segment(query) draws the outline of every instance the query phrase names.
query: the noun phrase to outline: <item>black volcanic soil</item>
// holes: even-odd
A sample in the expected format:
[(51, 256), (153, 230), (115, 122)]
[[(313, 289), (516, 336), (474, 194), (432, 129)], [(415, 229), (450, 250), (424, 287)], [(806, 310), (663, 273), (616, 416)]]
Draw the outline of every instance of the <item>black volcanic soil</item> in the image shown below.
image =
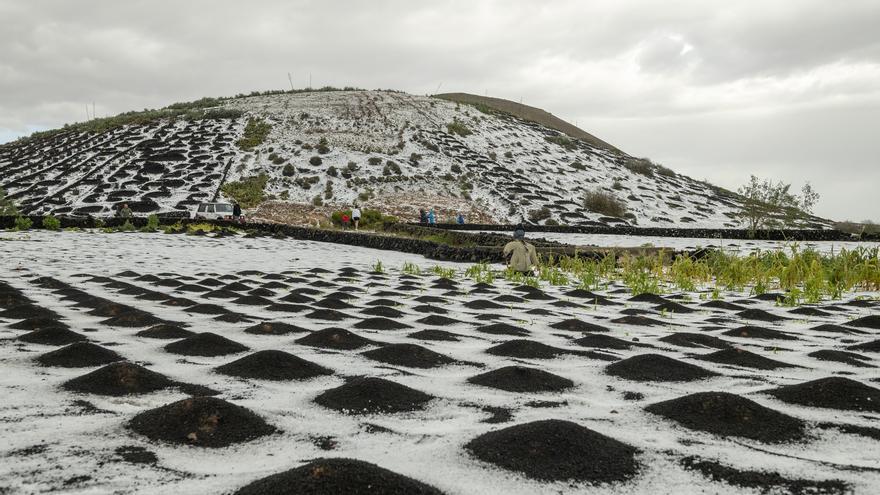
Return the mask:
[(826, 361), (840, 362), (851, 366), (871, 368), (877, 367), (866, 361), (871, 361), (871, 359), (865, 356), (855, 353), (836, 350), (820, 350), (807, 354), (808, 356), (819, 360)]
[(714, 461), (705, 460), (690, 456), (682, 459), (680, 463), (685, 469), (698, 471), (708, 478), (718, 482), (722, 482), (739, 487), (754, 488), (763, 493), (783, 493), (793, 495), (840, 495), (851, 493), (850, 487), (842, 481), (836, 480), (815, 481), (811, 480), (786, 478), (777, 472), (751, 471), (739, 470)]
[(718, 374), (700, 367), (658, 354), (640, 354), (606, 366), (606, 374), (626, 379), (638, 381), (689, 381), (718, 376)]
[(247, 351), (248, 347), (216, 334), (209, 332), (203, 332), (166, 345), (164, 349), (169, 352), (176, 354), (195, 356), (204, 356), (208, 357), (224, 355)]
[(418, 368), (432, 368), (454, 363), (454, 359), (421, 346), (414, 344), (389, 344), (382, 347), (361, 353), (365, 357), (381, 362), (394, 365)]
[(273, 433), (277, 430), (248, 409), (236, 405), (217, 398), (207, 397), (196, 397), (186, 399), (140, 413), (127, 424), (129, 428), (155, 441), (215, 448), (248, 441), (266, 435)]
[(526, 339), (514, 339), (492, 347), (486, 350), (486, 352), (493, 355), (513, 357), (527, 359), (551, 359), (563, 354), (577, 354), (577, 351), (573, 351), (554, 347), (535, 341)]
[(341, 458), (323, 459), (314, 460), (302, 466), (257, 480), (236, 491), (234, 495), (267, 495), (287, 493), (294, 494), (399, 495), (442, 495), (441, 491), (408, 477), (401, 475), (367, 462), (351, 459)]
[(497, 323), (495, 324), (485, 325), (477, 328), (476, 331), (489, 334), (498, 335), (527, 336), (530, 332), (529, 331), (519, 327), (505, 323)]
[(609, 332), (608, 328), (596, 324), (583, 321), (575, 318), (571, 318), (551, 324), (550, 327), (555, 329), (562, 330), (580, 332)]
[(375, 345), (376, 342), (340, 328), (326, 328), (328, 329), (319, 330), (298, 339), (294, 342), (300, 344), (315, 347), (342, 350), (351, 350), (356, 349), (370, 345)]
[(632, 325), (637, 326), (653, 326), (666, 325), (666, 322), (661, 321), (643, 316), (635, 315), (628, 315), (610, 321), (616, 323)]
[(433, 397), (425, 393), (385, 379), (369, 377), (358, 377), (350, 380), (342, 386), (326, 391), (316, 397), (315, 402), (324, 407), (349, 414), (392, 413), (421, 410)]
[(787, 318), (776, 315), (760, 309), (746, 309), (748, 310), (741, 311), (735, 314), (738, 316), (745, 319), (760, 321), (773, 322), (786, 320)]
[(195, 333), (176, 325), (166, 324), (159, 324), (136, 333), (135, 335), (140, 337), (160, 339), (181, 339), (195, 335)]
[(880, 389), (874, 388), (844, 377), (829, 377), (794, 385), (790, 385), (764, 391), (764, 393), (771, 395), (785, 402), (808, 406), (844, 410), (850, 410), (880, 413)]
[(44, 366), (52, 366), (73, 368), (82, 367), (98, 366), (114, 362), (123, 360), (124, 358), (115, 352), (95, 344), (84, 342), (77, 342), (56, 350), (44, 354), (36, 358), (37, 362)]
[(574, 340), (573, 343), (585, 347), (589, 347), (605, 349), (620, 350), (626, 350), (631, 348), (640, 344), (601, 334), (586, 334), (581, 338)]
[(880, 329), (880, 315), (873, 314), (866, 316), (844, 323), (848, 326), (853, 326), (863, 328)]
[(846, 349), (872, 352), (880, 352), (880, 338), (875, 340), (871, 341), (860, 344), (852, 345)]
[(520, 366), (509, 366), (468, 378), (467, 382), (479, 385), (514, 392), (557, 392), (573, 387), (574, 383), (570, 380), (538, 369)]
[(112, 396), (122, 396), (132, 394), (143, 394), (177, 385), (165, 376), (129, 362), (118, 362), (110, 364), (90, 373), (70, 380), (62, 385), (63, 388), (72, 391)]
[(65, 328), (51, 327), (34, 331), (17, 337), (17, 340), (30, 343), (59, 346), (81, 341), (87, 340), (85, 336)]
[(355, 328), (363, 329), (382, 330), (397, 330), (410, 328), (412, 326), (383, 317), (374, 317), (362, 320), (354, 325)]
[(8, 328), (20, 330), (30, 330), (30, 331), (48, 328), (69, 328), (67, 324), (62, 321), (56, 319), (43, 317), (37, 317), (35, 318), (30, 318), (8, 325)]
[(658, 339), (659, 341), (683, 347), (695, 348), (699, 347), (721, 349), (727, 349), (731, 348), (731, 344), (726, 341), (710, 335), (686, 332), (677, 332)]
[(695, 357), (697, 359), (714, 363), (731, 365), (764, 370), (771, 370), (796, 366), (767, 358), (751, 352), (742, 349), (730, 348), (708, 354)]
[(636, 474), (638, 466), (633, 456), (638, 450), (631, 446), (571, 422), (558, 420), (545, 420), (518, 425), (487, 433), (475, 438), (465, 445), (465, 449), (478, 459), (512, 471), (521, 473), (531, 478), (546, 481), (576, 481), (592, 483), (604, 483), (627, 480)]
[(318, 376), (331, 375), (333, 371), (314, 363), (285, 352), (276, 350), (262, 350), (218, 367), (214, 369), (219, 373), (238, 377), (279, 381), (288, 380), (301, 380), (313, 378)]
[(734, 394), (719, 392), (703, 392), (649, 405), (644, 410), (677, 422), (688, 428), (707, 432), (724, 437), (730, 436), (743, 437), (767, 443), (778, 443), (797, 439), (803, 437), (805, 425), (803, 421), (765, 407), (757, 403)]
[(291, 333), (308, 333), (309, 330), (287, 323), (274, 321), (265, 321), (245, 329), (244, 332), (249, 334), (266, 335), (283, 335)]
[(751, 338), (773, 340), (797, 340), (798, 337), (779, 331), (756, 326), (747, 325), (747, 326), (740, 327), (723, 332), (722, 335), (746, 338)]
[(460, 341), (457, 334), (435, 329), (426, 329), (428, 330), (423, 330), (409, 334), (407, 337), (420, 340), (437, 341)]

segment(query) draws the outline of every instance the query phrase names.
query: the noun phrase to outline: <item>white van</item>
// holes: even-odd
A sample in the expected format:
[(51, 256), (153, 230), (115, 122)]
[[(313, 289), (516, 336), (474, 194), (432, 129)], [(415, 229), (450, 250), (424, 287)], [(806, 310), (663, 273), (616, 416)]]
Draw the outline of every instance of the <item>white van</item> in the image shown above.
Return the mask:
[(200, 203), (195, 211), (191, 212), (191, 219), (201, 219), (212, 220), (221, 219), (231, 220), (233, 215), (233, 205), (228, 203)]

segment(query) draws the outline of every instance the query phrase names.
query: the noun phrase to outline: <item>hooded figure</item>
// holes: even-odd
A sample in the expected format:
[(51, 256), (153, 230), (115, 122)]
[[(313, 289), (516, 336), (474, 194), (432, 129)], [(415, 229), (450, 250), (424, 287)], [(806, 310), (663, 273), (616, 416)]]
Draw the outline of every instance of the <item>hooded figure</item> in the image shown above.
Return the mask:
[(524, 241), (525, 233), (523, 225), (517, 225), (514, 232), (514, 240), (506, 244), (503, 249), (503, 256), (507, 261), (510, 268), (517, 272), (525, 274), (530, 274), (532, 270), (538, 263), (536, 251), (533, 245)]

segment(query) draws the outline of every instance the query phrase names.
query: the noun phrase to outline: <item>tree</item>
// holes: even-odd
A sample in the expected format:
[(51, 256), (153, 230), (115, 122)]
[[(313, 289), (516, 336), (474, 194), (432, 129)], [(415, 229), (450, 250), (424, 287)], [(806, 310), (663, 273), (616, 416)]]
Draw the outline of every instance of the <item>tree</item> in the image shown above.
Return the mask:
[(7, 199), (4, 189), (0, 188), (0, 216), (18, 216), (18, 211), (11, 199)]
[(819, 196), (809, 183), (804, 185), (800, 195), (794, 194), (790, 192), (791, 185), (780, 182), (774, 183), (770, 180), (762, 180), (752, 174), (748, 183), (738, 189), (738, 193), (744, 197), (743, 205), (738, 215), (746, 224), (752, 233), (761, 228), (783, 225), (787, 227), (795, 225), (797, 220), (805, 215), (810, 214)]

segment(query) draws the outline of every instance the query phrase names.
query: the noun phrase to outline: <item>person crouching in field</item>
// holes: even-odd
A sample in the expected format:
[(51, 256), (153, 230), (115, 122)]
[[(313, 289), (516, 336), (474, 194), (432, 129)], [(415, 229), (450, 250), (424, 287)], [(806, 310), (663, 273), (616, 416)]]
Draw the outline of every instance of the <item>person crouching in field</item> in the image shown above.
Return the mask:
[(514, 240), (506, 244), (503, 249), (503, 255), (506, 260), (508, 265), (513, 271), (526, 275), (531, 275), (538, 264), (538, 260), (535, 248), (532, 244), (525, 241), (524, 238), (525, 235), (524, 228), (519, 224), (514, 231)]

